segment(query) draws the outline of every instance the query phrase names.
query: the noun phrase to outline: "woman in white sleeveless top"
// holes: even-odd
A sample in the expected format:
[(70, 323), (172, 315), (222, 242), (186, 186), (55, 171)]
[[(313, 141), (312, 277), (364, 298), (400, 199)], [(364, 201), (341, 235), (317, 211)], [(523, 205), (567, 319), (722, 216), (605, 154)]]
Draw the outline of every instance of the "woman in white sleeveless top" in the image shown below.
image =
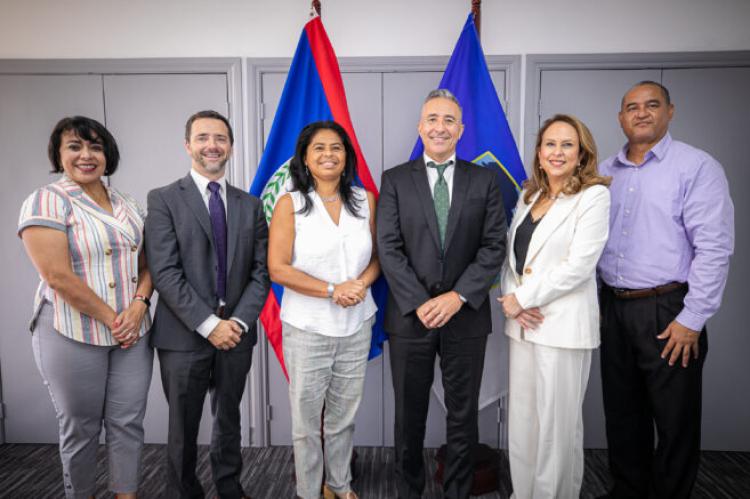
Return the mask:
[[(270, 227), (268, 265), (272, 280), (284, 287), (281, 310), (284, 361), (288, 372), (297, 488), (297, 495), (304, 499), (318, 499), (325, 466), (326, 485), (324, 490), (326, 497), (357, 499), (351, 488), (350, 464), (355, 415), (362, 397), (372, 326), (377, 309), (369, 288), (380, 272), (374, 244), (374, 196), (354, 184), (356, 169), (356, 155), (345, 130), (334, 121), (313, 122), (303, 129), (298, 139), (295, 154), (290, 163), (292, 190), (280, 198), (274, 210)], [(320, 438), (321, 416), (324, 406), (325, 459)]]

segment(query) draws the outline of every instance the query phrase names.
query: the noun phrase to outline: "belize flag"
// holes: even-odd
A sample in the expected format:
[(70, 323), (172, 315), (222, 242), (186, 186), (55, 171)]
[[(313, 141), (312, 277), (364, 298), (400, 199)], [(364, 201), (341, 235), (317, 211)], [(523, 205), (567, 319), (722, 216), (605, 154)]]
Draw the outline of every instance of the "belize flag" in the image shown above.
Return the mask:
[[(347, 131), (356, 152), (359, 184), (377, 197), (378, 192), (353, 129), (337, 59), (319, 16), (315, 17), (306, 24), (299, 41), (285, 84), (269, 136), (256, 174), (249, 192), (260, 198), (266, 218), (269, 223), (276, 202), (286, 191), (285, 187), (289, 178), (289, 163), (294, 154), (294, 149), (299, 132), (309, 123), (322, 120), (334, 120)], [(272, 288), (260, 317), (268, 338), (288, 379), (283, 357), (281, 325), (279, 314), (283, 291), (282, 286), (272, 282)], [(370, 359), (382, 353), (382, 344), (386, 337), (382, 326), (387, 289), (381, 276), (372, 287), (373, 297), (379, 308), (373, 332)]]
[[(518, 150), (490, 75), (474, 22), (474, 15), (470, 13), (438, 87), (450, 90), (457, 98), (462, 108), (462, 120), (465, 126), (463, 134), (457, 145), (457, 157), (496, 171), (504, 202), (506, 217), (509, 224), (521, 190), (521, 185), (526, 176)], [(505, 387), (501, 383), (500, 361), (503, 357), (504, 334), (492, 334), (488, 338), (484, 368), (479, 400), (479, 409), (483, 408), (499, 400)], [(443, 389), (440, 376), (436, 374), (433, 388), (439, 400), (443, 401)], [(418, 138), (410, 159), (415, 159), (423, 154), (423, 144)]]

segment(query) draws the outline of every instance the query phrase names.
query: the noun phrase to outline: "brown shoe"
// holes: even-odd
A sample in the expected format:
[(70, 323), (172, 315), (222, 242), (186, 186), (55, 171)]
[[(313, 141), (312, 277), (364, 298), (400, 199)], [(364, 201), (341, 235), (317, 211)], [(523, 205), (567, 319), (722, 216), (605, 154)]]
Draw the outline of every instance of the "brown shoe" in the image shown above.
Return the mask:
[(323, 499), (359, 499), (357, 494), (353, 491), (350, 490), (342, 495), (337, 494), (326, 485), (323, 485)]

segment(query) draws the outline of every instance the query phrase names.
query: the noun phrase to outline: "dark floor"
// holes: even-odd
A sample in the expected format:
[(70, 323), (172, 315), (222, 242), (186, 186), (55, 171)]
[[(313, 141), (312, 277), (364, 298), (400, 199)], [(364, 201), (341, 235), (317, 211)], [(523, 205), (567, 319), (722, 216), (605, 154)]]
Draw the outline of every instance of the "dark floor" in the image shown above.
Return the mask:
[[(5, 444), (0, 446), (0, 498), (26, 499), (61, 498), (63, 494), (60, 465), (56, 445)], [(241, 479), (246, 491), (255, 499), (282, 499), (294, 497), (293, 460), (291, 448), (287, 447), (243, 448), (245, 465)], [(716, 452), (703, 452), (699, 474), (692, 498), (750, 498), (750, 453)], [(356, 478), (353, 485), (363, 499), (383, 499), (395, 497), (393, 482), (393, 450), (388, 448), (357, 447), (358, 457), (355, 468)], [(139, 497), (143, 499), (156, 498), (163, 492), (165, 475), (163, 463), (165, 450), (164, 445), (146, 445), (144, 452), (144, 473)], [(591, 498), (605, 493), (609, 479), (606, 463), (606, 450), (586, 450), (586, 465), (581, 498)], [(511, 490), (507, 461), (501, 453), (500, 472), (501, 482), (497, 492), (480, 496), (487, 499), (507, 498)], [(209, 479), (208, 447), (201, 447), (198, 466), (198, 472), (206, 490), (207, 497), (212, 497), (214, 492)], [(97, 470), (98, 498), (112, 498), (106, 487), (105, 456), (102, 446)], [(440, 498), (441, 494), (435, 482), (429, 479), (424, 498)], [(434, 450), (425, 450), (425, 458), (430, 476), (435, 472)]]

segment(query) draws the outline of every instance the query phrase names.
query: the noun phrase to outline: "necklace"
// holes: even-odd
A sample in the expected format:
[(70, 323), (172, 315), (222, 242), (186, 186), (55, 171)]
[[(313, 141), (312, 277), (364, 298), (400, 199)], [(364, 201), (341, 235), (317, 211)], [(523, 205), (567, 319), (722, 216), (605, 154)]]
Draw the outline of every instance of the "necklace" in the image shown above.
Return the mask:
[(339, 193), (334, 194), (334, 195), (326, 197), (322, 196), (319, 193), (320, 200), (326, 203), (336, 202), (335, 201), (339, 200)]

